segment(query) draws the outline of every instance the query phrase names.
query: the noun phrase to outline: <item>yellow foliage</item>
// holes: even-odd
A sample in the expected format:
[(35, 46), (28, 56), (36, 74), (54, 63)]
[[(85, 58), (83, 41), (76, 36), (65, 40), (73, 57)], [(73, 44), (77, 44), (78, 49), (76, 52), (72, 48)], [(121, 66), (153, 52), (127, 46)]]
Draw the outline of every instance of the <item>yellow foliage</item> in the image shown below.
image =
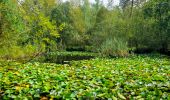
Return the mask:
[(14, 88), (18, 91), (22, 90), (23, 88), (24, 87), (17, 86)]
[(72, 12), (70, 12), (70, 15), (72, 16), (70, 16), (73, 21), (73, 24), (77, 31), (81, 33), (84, 33), (85, 31), (85, 25), (84, 21), (83, 14), (80, 8), (76, 7), (78, 8), (72, 8)]

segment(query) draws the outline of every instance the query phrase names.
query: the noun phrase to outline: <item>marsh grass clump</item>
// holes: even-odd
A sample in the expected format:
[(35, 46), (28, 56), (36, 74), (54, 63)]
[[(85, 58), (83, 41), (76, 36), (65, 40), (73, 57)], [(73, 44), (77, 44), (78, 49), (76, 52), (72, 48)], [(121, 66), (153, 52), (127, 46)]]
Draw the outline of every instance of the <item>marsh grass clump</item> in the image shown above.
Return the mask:
[(99, 50), (101, 55), (103, 56), (107, 56), (110, 57), (108, 56), (115, 57), (121, 57), (128, 56), (129, 55), (128, 50), (127, 42), (120, 40), (122, 39), (117, 39), (115, 38), (113, 39), (107, 39), (101, 46), (100, 50)]

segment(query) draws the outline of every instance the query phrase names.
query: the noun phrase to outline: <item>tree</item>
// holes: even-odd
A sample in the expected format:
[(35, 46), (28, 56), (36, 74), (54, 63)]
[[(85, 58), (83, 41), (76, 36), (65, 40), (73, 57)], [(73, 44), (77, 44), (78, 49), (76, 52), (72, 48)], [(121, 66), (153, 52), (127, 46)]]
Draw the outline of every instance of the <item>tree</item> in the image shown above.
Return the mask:
[[(26, 58), (30, 58), (33, 56), (43, 52), (47, 52), (55, 48), (56, 48), (56, 40), (59, 36), (58, 31), (62, 30), (64, 26), (60, 26), (59, 28), (55, 26), (52, 20), (51, 21), (49, 15), (51, 7), (53, 7), (50, 3), (53, 2), (54, 4), (54, 0), (49, 0), (49, 4), (46, 4), (46, 1), (42, 0), (34, 0), (32, 1), (28, 0), (22, 1), (22, 2), (18, 0), (19, 1), (13, 0), (15, 1), (8, 0), (4, 0), (2, 1), (1, 2), (1, 9), (2, 13), (1, 16), (1, 35), (0, 39), (2, 48), (1, 50), (2, 56), (9, 57), (12, 59), (16, 59), (21, 58), (21, 59)], [(4, 53), (3, 52), (4, 48), (8, 50), (4, 50), (8, 52)], [(29, 54), (30, 56), (29, 57), (24, 54)], [(16, 55), (18, 57), (13, 57)]]
[[(25, 3), (25, 5), (22, 5), (27, 7), (28, 8), (24, 9), (27, 14), (30, 14), (26, 16), (29, 17), (30, 20), (26, 20), (31, 22), (28, 23), (31, 25), (30, 37), (28, 41), (30, 41), (34, 44), (32, 45), (36, 45), (43, 51), (44, 48), (45, 50), (45, 52), (49, 52), (51, 50), (56, 47), (56, 40), (59, 36), (58, 31), (61, 30), (62, 30), (62, 26), (57, 29), (59, 27), (56, 27), (54, 22), (52, 21), (50, 21), (50, 15), (47, 14), (47, 12), (44, 12), (44, 9), (47, 9), (47, 5), (43, 5), (45, 4), (44, 0), (41, 0), (32, 2), (28, 0), (27, 2), (27, 0), (23, 3)], [(30, 6), (31, 5), (33, 6)], [(32, 8), (33, 7), (35, 8)]]
[(24, 22), (23, 24), (21, 13), (17, 11), (19, 10), (17, 2), (14, 0), (10, 1), (12, 0), (1, 0), (0, 3), (0, 13), (1, 11), (0, 18), (0, 48), (1, 46), (0, 52), (0, 56), (3, 57), (10, 58), (10, 56), (13, 57), (16, 56), (14, 55), (18, 56), (17, 54), (19, 51), (18, 41), (21, 40), (21, 36), (23, 36), (23, 35), (22, 31), (23, 32), (25, 28)]
[(168, 40), (170, 35), (169, 34), (170, 30), (169, 26), (170, 18), (169, 20), (170, 16), (169, 14), (170, 10), (169, 12), (170, 6), (170, 1), (168, 0), (150, 0), (145, 6), (144, 10), (144, 14), (145, 18), (148, 18), (146, 19), (151, 20), (155, 19), (155, 24), (154, 22), (155, 31), (154, 29), (155, 34), (155, 38), (156, 40), (154, 41), (157, 41), (157, 45), (155, 49), (161, 50), (162, 52), (166, 52), (168, 47)]

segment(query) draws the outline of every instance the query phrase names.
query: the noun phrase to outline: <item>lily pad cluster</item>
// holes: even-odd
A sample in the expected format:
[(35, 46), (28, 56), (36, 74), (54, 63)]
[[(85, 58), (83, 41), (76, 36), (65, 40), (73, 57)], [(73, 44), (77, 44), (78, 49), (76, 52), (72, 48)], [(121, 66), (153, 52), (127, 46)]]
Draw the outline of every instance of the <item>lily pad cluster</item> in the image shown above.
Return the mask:
[(5, 65), (6, 64), (0, 64), (0, 99), (32, 100), (39, 99), (63, 99), (74, 100), (78, 99), (82, 100), (87, 99), (93, 100), (97, 99), (110, 100), (146, 100), (144, 99), (151, 100), (159, 99), (166, 100), (170, 100), (170, 59), (163, 57), (155, 56), (157, 57), (141, 56), (133, 56), (135, 57), (119, 58), (107, 59), (101, 58), (97, 58), (90, 60), (72, 61), (70, 65), (66, 64), (63, 65), (50, 63), (26, 63), (28, 64), (13, 63)]

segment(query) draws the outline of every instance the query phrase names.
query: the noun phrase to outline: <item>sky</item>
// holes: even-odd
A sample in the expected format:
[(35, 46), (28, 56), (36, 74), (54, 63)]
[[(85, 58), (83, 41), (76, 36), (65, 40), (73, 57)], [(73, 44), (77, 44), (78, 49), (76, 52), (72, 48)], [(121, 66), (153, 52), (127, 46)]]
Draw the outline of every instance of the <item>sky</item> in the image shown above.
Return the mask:
[[(114, 5), (119, 5), (119, 0), (114, 0)], [(103, 1), (106, 6), (108, 2), (108, 1), (109, 0), (100, 0)], [(92, 3), (95, 3), (95, 0), (88, 0)], [(70, 1), (68, 0), (62, 0), (65, 2), (66, 1)]]

